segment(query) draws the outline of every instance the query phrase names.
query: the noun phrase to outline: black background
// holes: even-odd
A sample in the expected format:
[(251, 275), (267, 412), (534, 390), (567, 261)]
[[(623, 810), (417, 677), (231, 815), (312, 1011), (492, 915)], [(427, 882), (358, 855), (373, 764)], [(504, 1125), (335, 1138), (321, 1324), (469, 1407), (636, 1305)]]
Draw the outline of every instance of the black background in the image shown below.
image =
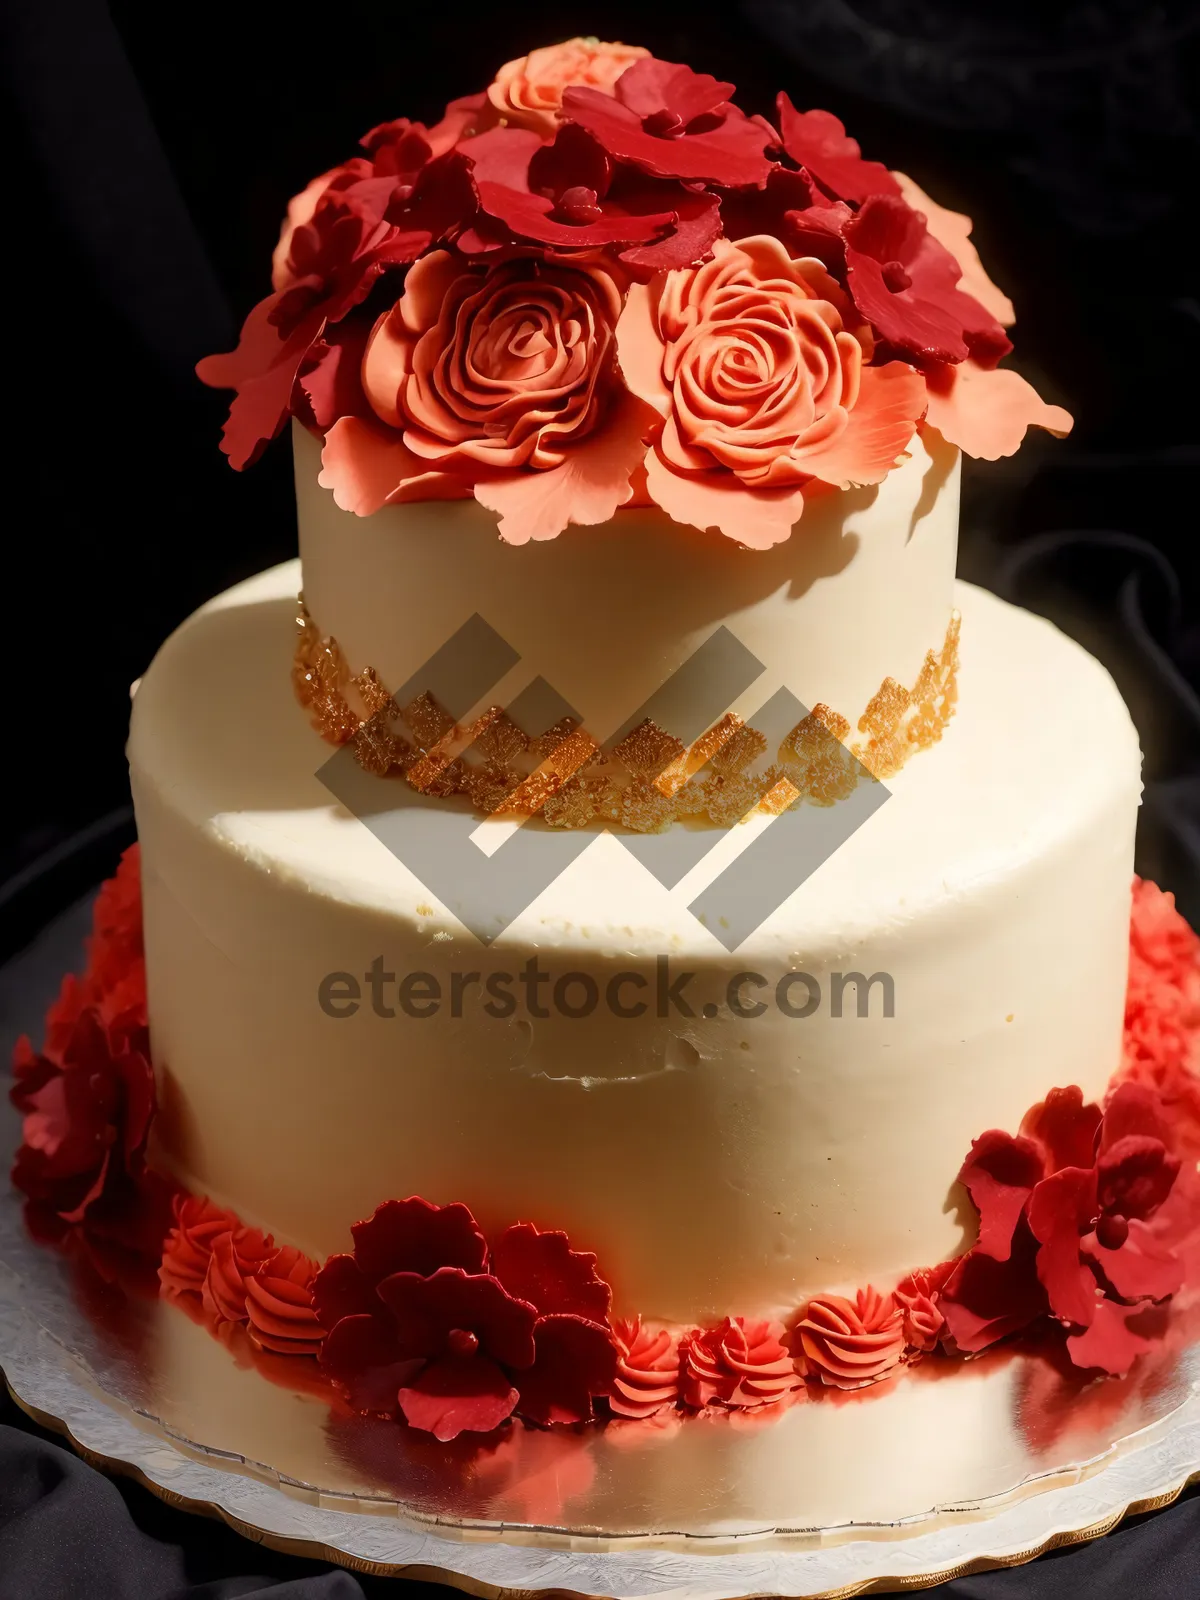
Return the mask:
[[(939, 200), (971, 210), (985, 262), (1018, 303), (1017, 361), (1050, 399), (1065, 402), (1079, 420), (1065, 444), (1037, 435), (1009, 463), (972, 465), (965, 486), (962, 569), (1063, 620), (1117, 670), (1149, 756), (1141, 863), (1200, 917), (1194, 787), (1200, 716), (1189, 690), (1200, 676), (1194, 512), (1200, 414), (1200, 283), (1188, 238), (1196, 220), (1200, 135), (1195, 108), (1200, 6), (1123, 0), (1061, 6), (1050, 0), (771, 0), (489, 4), (346, 0), (324, 8), (210, 0), (197, 8), (138, 0), (4, 0), (9, 308), (4, 322), (6, 525), (0, 621), (0, 711), (12, 774), (1, 790), (15, 813), (0, 838), (0, 880), (70, 829), (124, 800), (127, 690), (166, 632), (211, 593), (295, 550), (287, 442), (245, 475), (232, 474), (216, 446), (225, 401), (193, 380), (195, 359), (231, 344), (244, 311), (266, 291), (269, 254), (287, 197), (314, 173), (350, 153), (363, 130), (400, 112), (432, 120), (448, 97), (483, 85), (506, 57), (579, 30), (628, 39), (733, 80), (747, 109), (769, 109), (776, 90), (838, 111), (869, 152), (907, 170)], [(1089, 534), (1044, 545), (1040, 533)]]
[[(1197, 499), (1200, 425), (1200, 283), (1192, 240), (1198, 206), (1200, 5), (1133, 0), (1064, 6), (1043, 0), (757, 0), (720, 4), (468, 4), (343, 0), (334, 5), (2, 0), (5, 276), (0, 453), (7, 506), (0, 549), (0, 736), (5, 753), (0, 883), (129, 798), (122, 751), (130, 686), (168, 630), (217, 589), (295, 552), (287, 443), (245, 475), (233, 475), (216, 447), (224, 401), (193, 380), (194, 361), (233, 342), (240, 317), (267, 289), (269, 254), (288, 195), (351, 150), (365, 128), (401, 113), (432, 121), (448, 98), (483, 86), (503, 59), (576, 32), (623, 38), (735, 82), (746, 110), (769, 110), (775, 90), (838, 112), (869, 154), (906, 170), (942, 203), (972, 212), (983, 260), (1017, 303), (1017, 365), (1078, 420), (1068, 442), (1037, 436), (1009, 463), (971, 465), (964, 480), (961, 571), (1056, 619), (1109, 664), (1131, 704), (1147, 756), (1138, 867), (1175, 890), (1193, 921), (1200, 920), (1200, 611)], [(316, 1575), (120, 1490), (18, 1427), (0, 1455), (0, 1597), (250, 1595), (273, 1574), (281, 1596), (351, 1597), (358, 1579)], [(1198, 1503), (1189, 1502), (1148, 1525), (1028, 1571), (960, 1581), (957, 1596), (1200, 1595)], [(0, 951), (32, 932), (33, 902), (0, 894)]]

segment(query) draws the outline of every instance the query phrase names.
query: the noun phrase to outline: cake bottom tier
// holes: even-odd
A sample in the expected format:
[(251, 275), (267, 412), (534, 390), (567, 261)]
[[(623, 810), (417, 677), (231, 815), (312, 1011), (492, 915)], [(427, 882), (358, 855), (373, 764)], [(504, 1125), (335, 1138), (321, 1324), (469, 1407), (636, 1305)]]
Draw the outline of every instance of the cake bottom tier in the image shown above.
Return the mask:
[[(963, 584), (959, 711), (939, 745), (913, 757), (860, 827), (732, 952), (688, 909), (701, 887), (752, 838), (759, 824), (733, 829), (670, 891), (613, 835), (596, 836), (501, 934), (485, 947), (365, 825), (337, 802), (318, 774), (331, 755), (293, 700), (289, 682), (299, 570), (293, 562), (229, 591), (196, 614), (165, 644), (137, 691), (129, 754), (141, 844), (151, 1036), (160, 1097), (155, 1156), (187, 1185), (318, 1258), (349, 1247), (349, 1226), (393, 1196), (466, 1202), (487, 1232), (521, 1219), (568, 1232), (574, 1248), (596, 1250), (618, 1314), (679, 1324), (788, 1313), (812, 1293), (890, 1283), (967, 1245), (954, 1179), (972, 1139), (988, 1127), (1010, 1128), (1052, 1085), (1075, 1084), (1097, 1098), (1119, 1063), (1140, 756), (1130, 718), (1104, 669), (1046, 623)], [(372, 779), (385, 809), (394, 780)]]

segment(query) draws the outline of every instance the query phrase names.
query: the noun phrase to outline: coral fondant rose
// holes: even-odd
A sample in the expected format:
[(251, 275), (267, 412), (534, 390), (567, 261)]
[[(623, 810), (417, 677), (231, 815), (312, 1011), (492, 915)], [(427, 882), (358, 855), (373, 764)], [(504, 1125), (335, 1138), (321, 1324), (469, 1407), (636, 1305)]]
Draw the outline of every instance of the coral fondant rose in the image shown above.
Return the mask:
[(663, 425), (646, 461), (649, 495), (677, 522), (716, 528), (749, 546), (766, 547), (787, 537), (803, 506), (805, 488), (813, 478), (838, 486), (879, 482), (903, 454), (925, 405), (925, 383), (911, 367), (899, 361), (867, 367), (872, 337), (855, 319), (848, 299), (820, 263), (812, 259), (792, 260), (779, 240), (763, 235), (734, 243), (718, 241), (711, 263), (664, 274), (650, 285), (632, 287), (617, 330), (621, 367), (630, 388), (658, 411)]
[(402, 299), (376, 324), (363, 360), (361, 381), (377, 422), (345, 417), (327, 435), (321, 482), (334, 489), (339, 505), (365, 514), (385, 503), (469, 494), (501, 515), (500, 533), (512, 543), (555, 537), (569, 522), (596, 523), (608, 520), (631, 495), (630, 476), (642, 455), (649, 414), (620, 385), (615, 363), (615, 325), (621, 309), (621, 290), (611, 274), (600, 266), (512, 260), (481, 270), (442, 250), (425, 257), (410, 270)]
[(502, 65), (487, 92), (488, 101), (504, 122), (549, 133), (556, 127), (564, 94), (567, 87), (582, 86), (610, 95), (618, 78), (636, 61), (650, 54), (643, 48), (579, 37), (535, 51)]

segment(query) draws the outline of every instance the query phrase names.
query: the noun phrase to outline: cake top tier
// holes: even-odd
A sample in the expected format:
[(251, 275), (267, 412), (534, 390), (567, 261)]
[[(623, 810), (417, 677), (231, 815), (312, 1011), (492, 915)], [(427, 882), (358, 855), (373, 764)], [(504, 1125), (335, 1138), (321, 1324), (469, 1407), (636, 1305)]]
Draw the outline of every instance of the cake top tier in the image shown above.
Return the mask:
[(915, 434), (935, 434), (969, 454), (992, 458), (1015, 451), (1030, 423), (1065, 434), (1071, 419), (1000, 362), (1011, 351), (1012, 305), (985, 273), (970, 239), (970, 219), (937, 206), (907, 177), (867, 158), (830, 112), (798, 109), (781, 93), (771, 120), (738, 108), (734, 86), (628, 46), (577, 38), (504, 65), (486, 91), (454, 101), (433, 127), (400, 118), (367, 132), (356, 155), (319, 176), (291, 201), (273, 261), (273, 292), (249, 313), (236, 351), (207, 358), (197, 369), (205, 383), (236, 390), (222, 445), (236, 469), (251, 463), (291, 415), (323, 440), (322, 480), (342, 509), (364, 515), (403, 501), (473, 498), (497, 518), (500, 537), (512, 544), (555, 538), (571, 524), (604, 524), (622, 507), (656, 505), (674, 521), (762, 549), (787, 539), (811, 498), (880, 481), (909, 456)]

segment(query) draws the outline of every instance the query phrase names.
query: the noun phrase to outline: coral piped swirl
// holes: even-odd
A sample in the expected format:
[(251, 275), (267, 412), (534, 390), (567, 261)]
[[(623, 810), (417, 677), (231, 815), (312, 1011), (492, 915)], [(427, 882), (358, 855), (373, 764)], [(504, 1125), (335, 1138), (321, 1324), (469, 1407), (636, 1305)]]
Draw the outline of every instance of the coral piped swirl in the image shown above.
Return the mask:
[(699, 1410), (716, 1404), (733, 1410), (750, 1409), (775, 1404), (802, 1387), (802, 1379), (783, 1341), (783, 1326), (766, 1320), (756, 1321), (739, 1318), (726, 1318), (717, 1328), (693, 1330), (681, 1340), (682, 1394), (687, 1404)]
[(827, 1385), (851, 1390), (879, 1381), (898, 1367), (906, 1350), (903, 1312), (895, 1296), (868, 1287), (859, 1291), (853, 1300), (840, 1296), (821, 1296), (811, 1299), (793, 1329), (793, 1342), (806, 1374)]
[(675, 1406), (680, 1397), (681, 1361), (679, 1343), (668, 1328), (653, 1328), (635, 1319), (614, 1322), (613, 1329), (618, 1351), (617, 1369), (608, 1399), (609, 1408), (616, 1416), (639, 1420), (651, 1418)]

